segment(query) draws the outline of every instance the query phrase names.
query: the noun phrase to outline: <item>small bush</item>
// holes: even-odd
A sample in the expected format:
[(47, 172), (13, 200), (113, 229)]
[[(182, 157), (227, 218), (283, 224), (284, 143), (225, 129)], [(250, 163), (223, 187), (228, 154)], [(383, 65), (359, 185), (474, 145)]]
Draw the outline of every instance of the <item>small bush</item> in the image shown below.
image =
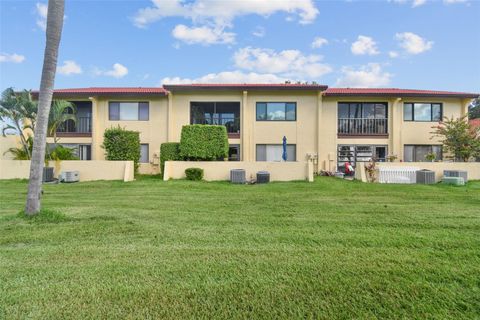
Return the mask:
[(63, 145), (57, 145), (56, 148), (51, 151), (49, 155), (52, 160), (79, 160), (79, 159), (75, 154), (75, 149), (62, 146)]
[(202, 180), (204, 175), (204, 170), (200, 168), (188, 168), (185, 170), (186, 178), (187, 180), (198, 181)]
[(169, 143), (165, 143), (161, 144), (160, 151), (160, 160), (161, 174), (163, 178), (163, 176), (164, 171), (165, 161), (173, 161), (180, 160), (182, 159), (180, 155), (180, 148), (179, 150), (180, 143), (175, 142), (171, 142)]
[(200, 161), (204, 160), (209, 161), (223, 160), (228, 157), (228, 146), (229, 148), (227, 132), (225, 126), (213, 125), (187, 125), (182, 128), (180, 147), (180, 155), (183, 159), (188, 160)]
[(139, 164), (140, 154), (140, 143), (139, 132), (127, 130), (118, 126), (119, 127), (106, 129), (104, 133), (104, 141), (102, 146), (106, 151), (105, 155), (107, 160), (127, 160), (134, 161), (135, 168), (135, 172), (137, 172)]

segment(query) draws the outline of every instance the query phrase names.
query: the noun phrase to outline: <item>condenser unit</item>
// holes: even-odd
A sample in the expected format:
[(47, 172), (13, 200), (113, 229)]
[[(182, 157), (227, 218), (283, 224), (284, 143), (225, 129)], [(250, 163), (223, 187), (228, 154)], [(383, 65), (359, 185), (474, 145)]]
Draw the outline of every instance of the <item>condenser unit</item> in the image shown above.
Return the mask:
[(70, 183), (75, 182), (79, 182), (79, 171), (66, 171), (61, 173), (61, 181), (63, 182)]
[(444, 170), (444, 177), (461, 177), (463, 178), (465, 183), (469, 182), (468, 181), (468, 173), (467, 171), (459, 170)]

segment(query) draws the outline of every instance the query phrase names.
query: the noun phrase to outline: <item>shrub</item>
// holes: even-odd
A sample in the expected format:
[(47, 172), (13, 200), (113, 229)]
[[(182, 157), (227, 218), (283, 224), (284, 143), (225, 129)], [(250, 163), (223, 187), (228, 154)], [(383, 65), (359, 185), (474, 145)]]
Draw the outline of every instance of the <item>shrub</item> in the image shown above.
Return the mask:
[(198, 161), (205, 160), (209, 161), (222, 160), (228, 156), (228, 138), (226, 129), (224, 126), (214, 125), (187, 125), (182, 128), (180, 147), (180, 156), (186, 160), (194, 160)]
[(200, 168), (188, 168), (185, 170), (186, 178), (187, 180), (198, 181), (202, 180), (204, 175), (204, 170)]
[(165, 161), (170, 161), (181, 160), (180, 151), (179, 149), (180, 143), (174, 142), (168, 142), (170, 143), (165, 143), (161, 144), (160, 151), (160, 160), (161, 174), (163, 177)]
[(119, 127), (106, 129), (104, 133), (104, 141), (102, 146), (106, 151), (105, 155), (107, 160), (127, 160), (134, 161), (135, 172), (137, 172), (139, 159), (140, 159), (140, 143), (139, 132), (127, 130), (118, 126)]
[[(80, 159), (75, 155), (75, 149), (62, 146), (63, 145), (57, 145), (50, 153), (49, 158), (53, 160), (76, 160)], [(48, 155), (45, 156), (48, 157)]]

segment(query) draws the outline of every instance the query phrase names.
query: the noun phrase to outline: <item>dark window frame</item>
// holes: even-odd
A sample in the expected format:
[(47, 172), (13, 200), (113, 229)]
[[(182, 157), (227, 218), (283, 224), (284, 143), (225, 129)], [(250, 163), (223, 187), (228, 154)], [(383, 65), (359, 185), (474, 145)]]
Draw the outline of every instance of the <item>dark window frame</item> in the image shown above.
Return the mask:
[(416, 154), (415, 149), (415, 147), (430, 147), (430, 151), (428, 152), (433, 152), (433, 147), (435, 146), (440, 147), (440, 157), (439, 159), (435, 159), (435, 161), (443, 161), (444, 154), (443, 149), (443, 145), (441, 144), (404, 144), (403, 147), (403, 161), (406, 162), (429, 162), (424, 159), (423, 161), (419, 161), (416, 159), (413, 160), (415, 161), (406, 161), (405, 158), (405, 147), (410, 146), (410, 147), (414, 147), (413, 154), (414, 155)]
[(349, 105), (348, 112), (348, 119), (357, 119), (355, 118), (350, 117), (350, 105), (355, 104), (359, 104), (361, 105), (362, 115), (361, 119), (369, 119), (363, 117), (363, 105), (370, 104), (380, 104), (385, 106), (385, 115), (387, 115), (383, 118), (376, 118), (376, 108), (374, 108), (374, 118), (372, 119), (388, 119), (389, 103), (387, 102), (372, 102), (368, 101), (364, 102), (352, 101), (339, 101), (337, 104), (337, 120), (339, 117), (338, 118), (339, 105), (342, 104), (347, 104)]
[(375, 156), (376, 150), (376, 148), (385, 148), (385, 159), (377, 159), (378, 162), (386, 162), (387, 160), (389, 147), (388, 144), (338, 144), (337, 147), (337, 169), (338, 171), (340, 167), (339, 163), (342, 162), (342, 163), (347, 161), (340, 161), (340, 152), (341, 152), (340, 148), (343, 147), (354, 147), (353, 154), (353, 167), (355, 168), (358, 161), (357, 160), (357, 147), (371, 147), (372, 149), (372, 157)]
[[(442, 121), (444, 113), (443, 103), (439, 102), (404, 102), (403, 105), (404, 110), (403, 111), (403, 121), (406, 122), (438, 122)], [(415, 104), (429, 104), (430, 106), (430, 120), (415, 120)], [(433, 120), (433, 105), (440, 105), (440, 119), (438, 120)], [(405, 111), (406, 105), (411, 105), (411, 120), (406, 120), (405, 117)]]
[(149, 150), (150, 152), (149, 148), (149, 144), (147, 143), (140, 143), (140, 152), (141, 153), (142, 149), (142, 146), (146, 146), (147, 148), (147, 161), (142, 161), (141, 162), (142, 158), (141, 154), (140, 155), (139, 162), (140, 163), (148, 163), (146, 164), (150, 163)]
[[(278, 162), (276, 161), (258, 160), (258, 155), (257, 148), (260, 146), (283, 146), (283, 144), (267, 143), (258, 143), (260, 144), (255, 144), (255, 161), (258, 162)], [(288, 161), (288, 160), (285, 162), (297, 162), (297, 144), (291, 144), (287, 143), (287, 147), (290, 146), (294, 146), (295, 148), (295, 160)], [(280, 162), (282, 161), (277, 161)], [(288, 153), (287, 154), (288, 156)]]
[[(109, 121), (149, 121), (150, 109), (150, 101), (108, 101), (108, 117)], [(122, 102), (123, 103), (136, 103), (138, 104), (138, 108), (137, 119), (131, 120), (125, 120), (120, 118), (121, 110), (120, 111)], [(111, 113), (112, 104), (118, 104), (118, 119), (112, 119), (112, 111)], [(141, 111), (141, 104), (146, 104), (147, 106), (147, 118), (145, 119), (140, 119)]]
[[(234, 115), (234, 125), (236, 125), (235, 122), (238, 118), (238, 132), (228, 132), (228, 134), (239, 134), (241, 130), (241, 113), (242, 103), (239, 101), (200, 101), (196, 100), (194, 101), (189, 101), (189, 114), (190, 124), (193, 124), (194, 120), (194, 115), (192, 111), (192, 106), (196, 103), (212, 103), (213, 105), (213, 111), (212, 116), (216, 114), (223, 114), (226, 112), (217, 112), (217, 104), (224, 103), (233, 103), (238, 104), (238, 117), (235, 117), (235, 112)], [(224, 124), (215, 124), (218, 125), (222, 125), (227, 126)], [(213, 121), (213, 116), (212, 119)]]
[[(298, 110), (296, 101), (271, 101), (265, 102), (267, 101), (257, 101), (256, 104), (255, 113), (256, 121), (263, 122), (296, 122), (297, 120), (297, 110)], [(268, 111), (268, 104), (271, 103), (283, 103), (285, 106), (285, 119), (281, 120), (273, 120), (267, 119)], [(287, 109), (287, 104), (294, 104), (295, 109), (295, 118), (292, 120), (288, 120), (286, 119)], [(259, 119), (258, 116), (258, 105), (260, 104), (265, 104), (266, 106), (265, 115), (265, 119)]]

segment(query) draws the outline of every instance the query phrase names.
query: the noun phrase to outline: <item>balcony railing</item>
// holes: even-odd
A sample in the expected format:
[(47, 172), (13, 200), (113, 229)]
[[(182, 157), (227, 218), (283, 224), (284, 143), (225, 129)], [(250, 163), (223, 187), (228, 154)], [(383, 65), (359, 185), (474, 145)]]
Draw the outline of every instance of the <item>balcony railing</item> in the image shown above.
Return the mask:
[(240, 133), (240, 117), (227, 116), (223, 115), (219, 117), (216, 117), (218, 116), (201, 118), (202, 119), (195, 118), (192, 120), (192, 124), (198, 124), (219, 125), (223, 125), (227, 128), (227, 133)]
[(338, 118), (338, 134), (347, 135), (383, 135), (388, 134), (388, 119), (386, 118), (373, 119), (367, 118)]
[(67, 121), (60, 126), (58, 127), (57, 132), (60, 133), (91, 133), (91, 117), (77, 117), (77, 121), (76, 122), (70, 121), (72, 120)]

